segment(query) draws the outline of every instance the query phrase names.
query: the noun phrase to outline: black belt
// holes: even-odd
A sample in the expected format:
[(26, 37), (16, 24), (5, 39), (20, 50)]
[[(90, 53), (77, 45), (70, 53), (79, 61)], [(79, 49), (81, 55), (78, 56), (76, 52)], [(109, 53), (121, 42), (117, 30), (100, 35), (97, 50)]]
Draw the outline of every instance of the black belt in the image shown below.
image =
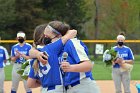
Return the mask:
[(81, 83), (79, 82), (81, 81), (76, 81), (78, 82), (75, 82), (69, 85), (65, 86), (65, 88), (66, 90), (70, 88), (71, 87), (73, 87)]
[(52, 90), (54, 90), (57, 85), (55, 86), (56, 85), (52, 86), (43, 86), (43, 88), (47, 88), (47, 91)]
[(56, 89), (55, 88), (55, 86), (48, 86), (48, 87), (47, 91), (52, 90)]

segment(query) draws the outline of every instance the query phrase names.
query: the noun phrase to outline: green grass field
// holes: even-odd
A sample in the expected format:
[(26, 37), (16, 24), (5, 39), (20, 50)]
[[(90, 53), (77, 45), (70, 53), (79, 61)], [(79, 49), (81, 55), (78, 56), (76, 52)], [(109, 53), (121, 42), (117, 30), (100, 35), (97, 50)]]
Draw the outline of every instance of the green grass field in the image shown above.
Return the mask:
[[(97, 80), (111, 80), (112, 79), (111, 75), (112, 71), (111, 72), (111, 67), (106, 67), (103, 63), (99, 62), (97, 64), (96, 62), (93, 68), (93, 72), (92, 70), (93, 74), (93, 77)], [(140, 71), (139, 73), (140, 67), (140, 63), (139, 65), (138, 61), (136, 61), (133, 67), (133, 69), (131, 73), (131, 79), (134, 80), (140, 80)]]
[[(95, 60), (94, 59), (95, 63), (92, 71), (93, 73), (93, 77), (97, 80), (111, 80), (112, 79), (111, 76), (111, 67), (106, 67), (104, 63), (101, 61), (103, 59), (99, 58)], [(140, 59), (140, 56), (135, 56), (135, 61), (133, 69), (131, 73), (131, 76), (132, 80), (140, 80), (140, 71), (139, 73), (140, 67), (140, 61), (139, 63)], [(11, 79), (12, 66), (10, 65), (11, 66), (6, 66), (5, 68), (5, 72), (6, 76), (5, 74), (6, 81), (10, 81)]]

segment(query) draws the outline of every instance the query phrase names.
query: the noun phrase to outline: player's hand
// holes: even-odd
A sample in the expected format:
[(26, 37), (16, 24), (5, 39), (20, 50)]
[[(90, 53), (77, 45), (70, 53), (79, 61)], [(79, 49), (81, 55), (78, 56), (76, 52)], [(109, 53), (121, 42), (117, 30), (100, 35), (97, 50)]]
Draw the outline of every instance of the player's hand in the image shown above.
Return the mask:
[(74, 30), (68, 30), (66, 34), (67, 34), (68, 37), (72, 38), (76, 37), (77, 33), (77, 30), (73, 29)]
[(16, 51), (16, 55), (22, 55), (17, 49)]
[(17, 59), (18, 58), (22, 55), (21, 54), (18, 50), (14, 51), (16, 52), (15, 58)]
[(44, 65), (46, 65), (48, 62), (48, 56), (43, 53), (44, 52), (40, 52), (38, 53), (37, 54), (37, 59)]
[(70, 62), (61, 62), (61, 66), (60, 66), (63, 71), (66, 72), (71, 72), (72, 66), (68, 63)]
[(122, 64), (124, 60), (122, 59), (124, 58), (117, 58), (115, 61), (115, 63)]

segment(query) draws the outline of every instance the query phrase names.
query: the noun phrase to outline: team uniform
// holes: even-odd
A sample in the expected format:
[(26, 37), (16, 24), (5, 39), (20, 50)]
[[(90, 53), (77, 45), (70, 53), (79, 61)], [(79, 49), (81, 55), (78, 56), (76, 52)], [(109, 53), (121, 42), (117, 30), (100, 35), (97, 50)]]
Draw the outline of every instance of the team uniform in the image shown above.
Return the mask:
[[(21, 69), (21, 67), (22, 63), (26, 61), (27, 60), (22, 57), (18, 57), (20, 58), (16, 59), (16, 62), (13, 63), (12, 76), (12, 86), (11, 93), (16, 93), (17, 89), (18, 89), (19, 81), (21, 80), (21, 76), (16, 72)], [(26, 54), (24, 55), (29, 56), (29, 50), (30, 50), (32, 46), (30, 44), (26, 43), (25, 42), (23, 46), (21, 46), (18, 44), (20, 43), (16, 44), (13, 46), (12, 45), (11, 53), (11, 57), (13, 57), (17, 55), (16, 52), (17, 51), (18, 51), (22, 54)], [(25, 80), (23, 80), (25, 89), (27, 93), (33, 93), (30, 91), (32, 90), (27, 87), (27, 81)]]
[(39, 71), (38, 71), (36, 75), (35, 72), (33, 68), (31, 67), (29, 74), (29, 77), (35, 79), (39, 80), (41, 83), (42, 88), (41, 93), (63, 93), (62, 79), (61, 72), (59, 67), (60, 65), (58, 60), (58, 56), (62, 50), (63, 48), (63, 44), (61, 39), (58, 40), (52, 43), (48, 44), (47, 45), (43, 47), (41, 51), (43, 52), (45, 51), (48, 55), (48, 64), (45, 65), (45, 66), (41, 64), (43, 63), (39, 62)]
[[(63, 79), (64, 84), (67, 91), (67, 93), (100, 93), (99, 90), (99, 89), (95, 81), (92, 76), (92, 72), (90, 71), (88, 72), (65, 72), (65, 75)], [(67, 41), (64, 47), (63, 53), (64, 52), (67, 52), (68, 54), (67, 60), (71, 65), (74, 64), (78, 64), (82, 61), (87, 60), (89, 60), (88, 55), (88, 49), (85, 44), (76, 38), (72, 39), (71, 39)], [(62, 54), (60, 56), (62, 57), (63, 52)]]
[[(122, 93), (121, 86), (121, 81), (124, 87), (124, 92), (127, 93), (131, 93), (130, 88), (130, 81), (131, 77), (130, 76), (130, 72), (129, 71), (121, 72), (120, 70), (120, 66), (117, 62), (113, 67), (112, 73), (112, 77), (114, 81), (116, 90), (116, 93)], [(114, 48), (118, 53), (118, 55), (119, 57), (124, 59), (125, 60), (134, 60), (134, 56), (133, 53), (129, 47), (125, 46), (124, 46), (121, 48), (117, 47), (116, 45)]]
[(4, 88), (3, 90), (4, 84), (5, 74), (4, 69), (5, 63), (3, 62), (7, 59), (9, 59), (9, 57), (8, 52), (5, 51), (7, 51), (4, 47), (0, 46), (0, 75), (1, 73), (0, 80), (0, 93), (4, 93)]

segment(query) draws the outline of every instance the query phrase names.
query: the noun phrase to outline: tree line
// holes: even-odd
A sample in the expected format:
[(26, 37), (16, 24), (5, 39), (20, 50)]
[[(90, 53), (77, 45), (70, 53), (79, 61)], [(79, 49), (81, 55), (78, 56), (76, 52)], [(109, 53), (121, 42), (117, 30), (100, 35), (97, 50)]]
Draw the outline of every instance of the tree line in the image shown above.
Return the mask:
[[(140, 26), (140, 0), (0, 0), (0, 37), (3, 39), (15, 39), (17, 31), (24, 31), (27, 35), (27, 39), (32, 39), (32, 35), (35, 27), (40, 24), (46, 23), (53, 20), (60, 20), (69, 24), (70, 24), (71, 28), (73, 29), (77, 29), (78, 31), (78, 37), (80, 37), (80, 39), (116, 39), (117, 34), (121, 31), (124, 31), (126, 34), (126, 39), (140, 39), (140, 32), (139, 34)], [(131, 45), (131, 46), (137, 49), (138, 49), (139, 45), (133, 45), (135, 44)]]

